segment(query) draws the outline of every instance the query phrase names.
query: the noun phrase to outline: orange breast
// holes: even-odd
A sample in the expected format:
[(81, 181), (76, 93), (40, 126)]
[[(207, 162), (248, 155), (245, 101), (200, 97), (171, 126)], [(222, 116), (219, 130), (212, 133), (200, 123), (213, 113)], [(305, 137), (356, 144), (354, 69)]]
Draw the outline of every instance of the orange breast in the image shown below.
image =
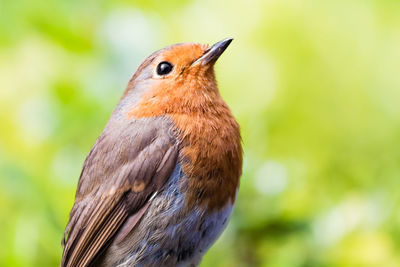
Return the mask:
[(188, 179), (187, 184), (181, 184), (188, 187), (189, 196), (187, 205), (191, 206), (196, 204), (205, 205), (211, 210), (220, 208), (225, 205), (230, 200), (232, 204), (235, 199), (241, 173), (242, 163), (242, 151), (238, 125), (230, 114), (230, 110), (220, 110), (228, 113), (223, 116), (216, 117), (211, 114), (176, 114), (171, 116), (180, 132), (180, 138), (182, 141), (182, 148), (181, 153), (183, 160), (182, 168)]

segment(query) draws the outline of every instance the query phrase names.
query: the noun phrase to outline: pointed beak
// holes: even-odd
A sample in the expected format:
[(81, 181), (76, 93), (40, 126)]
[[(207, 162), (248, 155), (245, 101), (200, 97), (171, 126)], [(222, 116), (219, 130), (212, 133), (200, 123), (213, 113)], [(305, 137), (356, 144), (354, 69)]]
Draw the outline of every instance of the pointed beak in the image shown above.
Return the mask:
[(208, 49), (207, 49), (203, 55), (192, 64), (192, 66), (196, 65), (200, 63), (202, 64), (200, 65), (210, 65), (214, 64), (217, 60), (219, 58), (229, 45), (232, 42), (233, 38), (227, 38), (225, 39), (220, 41), (216, 43)]

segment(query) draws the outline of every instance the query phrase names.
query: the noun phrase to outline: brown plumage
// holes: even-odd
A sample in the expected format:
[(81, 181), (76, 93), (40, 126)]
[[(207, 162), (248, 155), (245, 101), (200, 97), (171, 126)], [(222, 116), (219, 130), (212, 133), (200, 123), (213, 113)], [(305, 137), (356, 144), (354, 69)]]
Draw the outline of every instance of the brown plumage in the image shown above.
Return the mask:
[(198, 44), (180, 44), (168, 47), (155, 53), (145, 60), (135, 73), (105, 129), (97, 141), (86, 159), (78, 185), (75, 203), (70, 214), (70, 220), (65, 230), (64, 251), (61, 266), (83, 266), (96, 265), (113, 266), (119, 264), (153, 266), (164, 266), (197, 264), (205, 252), (224, 228), (235, 200), (241, 174), (242, 154), (239, 127), (217, 89), (213, 65), (232, 40), (228, 38), (211, 47)]

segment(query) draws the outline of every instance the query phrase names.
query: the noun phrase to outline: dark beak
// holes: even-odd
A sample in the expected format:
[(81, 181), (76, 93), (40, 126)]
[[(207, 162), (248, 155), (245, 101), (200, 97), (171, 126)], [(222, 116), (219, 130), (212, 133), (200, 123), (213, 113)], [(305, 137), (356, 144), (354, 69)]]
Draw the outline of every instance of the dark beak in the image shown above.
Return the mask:
[(229, 45), (232, 42), (233, 38), (227, 38), (218, 42), (208, 49), (206, 51), (203, 56), (202, 56), (193, 63), (192, 66), (197, 64), (200, 63), (203, 65), (211, 65), (217, 61), (217, 60), (226, 49)]

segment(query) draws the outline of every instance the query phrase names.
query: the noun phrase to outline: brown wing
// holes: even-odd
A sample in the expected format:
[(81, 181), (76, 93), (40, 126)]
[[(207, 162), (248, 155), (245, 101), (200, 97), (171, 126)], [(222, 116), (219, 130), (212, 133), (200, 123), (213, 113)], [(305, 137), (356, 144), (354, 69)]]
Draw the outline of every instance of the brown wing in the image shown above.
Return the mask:
[(70, 214), (70, 219), (66, 228), (63, 241), (64, 249), (61, 266), (89, 266), (98, 255), (105, 249), (121, 226), (130, 215), (142, 216), (152, 196), (162, 189), (174, 169), (178, 153), (178, 144), (171, 130), (172, 126), (169, 120), (162, 118), (155, 118), (128, 122), (110, 121), (103, 133), (96, 142), (85, 162), (79, 182), (75, 202)]

